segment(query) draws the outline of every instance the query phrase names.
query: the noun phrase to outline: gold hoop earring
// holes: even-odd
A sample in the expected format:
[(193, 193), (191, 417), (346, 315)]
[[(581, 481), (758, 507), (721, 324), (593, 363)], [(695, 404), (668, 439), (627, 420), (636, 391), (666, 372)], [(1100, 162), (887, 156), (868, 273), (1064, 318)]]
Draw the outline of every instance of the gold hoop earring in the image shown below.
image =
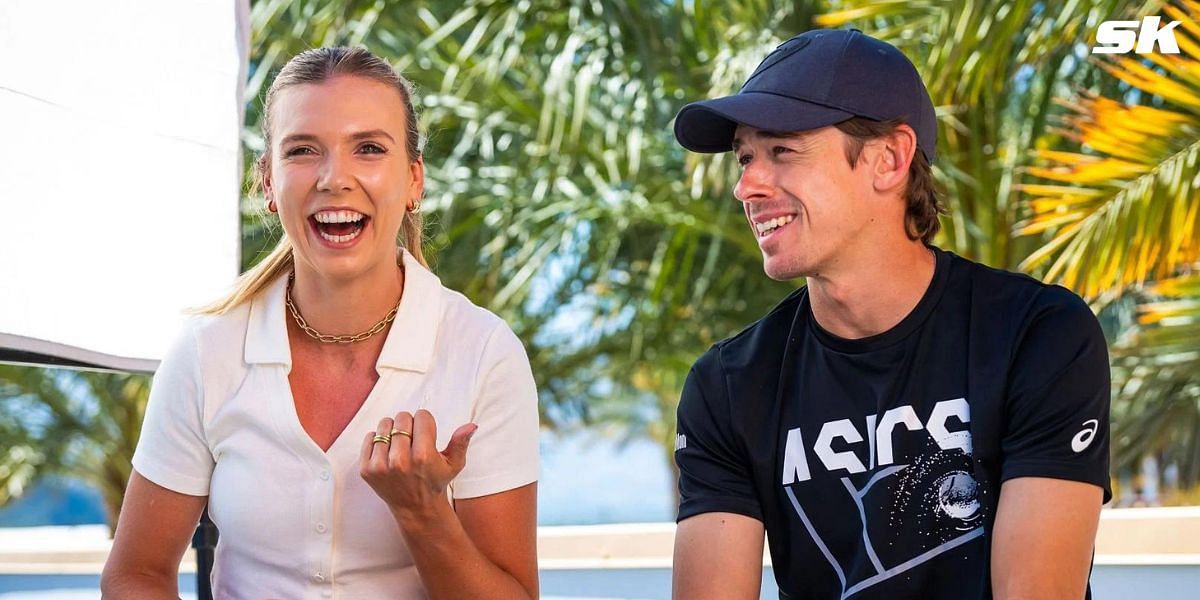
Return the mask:
[(276, 204), (274, 200), (270, 200), (268, 203), (267, 207), (268, 211), (272, 213), (276, 213), (278, 212)]

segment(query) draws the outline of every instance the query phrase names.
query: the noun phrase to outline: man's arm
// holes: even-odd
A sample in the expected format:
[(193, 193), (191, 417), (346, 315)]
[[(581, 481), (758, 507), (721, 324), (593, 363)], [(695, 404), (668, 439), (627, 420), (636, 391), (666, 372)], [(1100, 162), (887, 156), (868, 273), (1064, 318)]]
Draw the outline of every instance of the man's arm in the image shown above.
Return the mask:
[(751, 600), (759, 598), (761, 584), (764, 541), (764, 526), (759, 520), (733, 513), (704, 513), (683, 520), (678, 525), (675, 538), (673, 573), (673, 597), (677, 600)]
[(1037, 477), (1021, 477), (1008, 480), (1002, 485), (993, 536), (991, 562), (993, 595), (997, 600), (1084, 599), (1096, 536), (1103, 492), (1099, 486), (1081, 482)]

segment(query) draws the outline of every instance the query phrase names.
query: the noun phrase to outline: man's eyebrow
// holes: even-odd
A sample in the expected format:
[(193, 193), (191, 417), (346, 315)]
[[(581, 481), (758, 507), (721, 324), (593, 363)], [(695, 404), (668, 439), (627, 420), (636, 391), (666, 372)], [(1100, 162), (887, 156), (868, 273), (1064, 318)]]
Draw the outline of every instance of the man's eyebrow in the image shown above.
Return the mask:
[[(783, 132), (764, 130), (756, 130), (751, 135), (755, 137), (771, 139), (777, 139), (790, 140), (804, 144), (808, 144), (808, 139), (803, 132)], [(731, 148), (735, 151), (746, 142), (740, 137), (734, 137)]]
[(800, 132), (782, 132), (763, 130), (759, 130), (756, 134), (760, 137), (772, 139), (793, 139), (799, 141), (804, 139), (804, 133)]

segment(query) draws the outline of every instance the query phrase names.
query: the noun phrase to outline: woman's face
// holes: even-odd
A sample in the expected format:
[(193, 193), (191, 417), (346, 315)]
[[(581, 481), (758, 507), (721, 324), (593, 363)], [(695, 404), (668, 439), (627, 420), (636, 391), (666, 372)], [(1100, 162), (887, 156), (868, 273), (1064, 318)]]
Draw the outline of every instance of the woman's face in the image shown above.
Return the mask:
[(399, 91), (389, 85), (361, 77), (342, 75), (320, 83), (296, 85), (280, 90), (272, 105), (272, 140), (264, 182), (268, 200), (274, 200), (284, 229), (293, 246), (298, 269), (312, 269), (319, 277), (340, 280), (351, 279), (374, 269), (396, 263), (397, 236), (407, 210), (419, 200), (424, 184), (422, 161), (410, 161), (406, 149), (406, 111)]

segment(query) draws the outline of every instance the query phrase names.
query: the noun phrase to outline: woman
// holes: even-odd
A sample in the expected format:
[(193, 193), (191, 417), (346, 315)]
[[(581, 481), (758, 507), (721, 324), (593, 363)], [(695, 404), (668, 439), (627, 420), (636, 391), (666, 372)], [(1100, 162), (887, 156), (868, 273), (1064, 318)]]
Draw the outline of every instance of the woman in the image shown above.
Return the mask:
[(175, 597), (178, 565), (205, 503), (220, 532), (212, 585), (216, 598), (537, 598), (536, 548), (537, 408), (533, 379), (521, 344), (501, 320), (441, 285), (422, 259), (419, 205), (425, 178), (409, 84), (386, 63), (363, 49), (325, 48), (300, 53), (283, 68), (266, 95), (264, 126), (267, 148), (257, 167), (270, 212), (278, 214), (286, 235), (271, 255), (241, 278), (232, 294), (190, 321), (157, 372), (102, 588), (105, 598)]

